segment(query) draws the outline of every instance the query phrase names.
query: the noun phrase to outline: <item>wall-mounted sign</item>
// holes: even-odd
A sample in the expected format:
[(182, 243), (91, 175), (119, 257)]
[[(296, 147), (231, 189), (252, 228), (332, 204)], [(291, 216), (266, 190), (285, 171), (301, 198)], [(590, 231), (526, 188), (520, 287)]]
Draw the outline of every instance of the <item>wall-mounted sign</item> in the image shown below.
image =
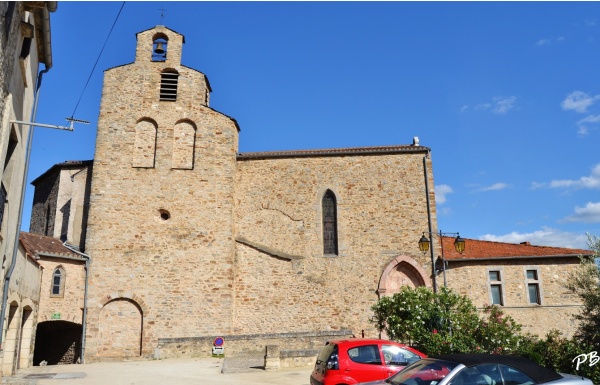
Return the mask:
[(60, 320), (61, 318), (61, 314), (57, 312), (53, 312), (55, 313), (52, 313), (51, 318), (53, 320)]

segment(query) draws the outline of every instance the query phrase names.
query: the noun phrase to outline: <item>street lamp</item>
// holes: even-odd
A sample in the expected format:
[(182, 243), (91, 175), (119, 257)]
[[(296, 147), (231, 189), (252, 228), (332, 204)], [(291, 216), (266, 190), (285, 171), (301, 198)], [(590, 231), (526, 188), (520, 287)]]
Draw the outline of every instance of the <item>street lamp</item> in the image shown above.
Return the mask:
[[(425, 236), (428, 234), (432, 238), (437, 235), (439, 237), (441, 246), (441, 250), (442, 268), (444, 280), (444, 287), (448, 286), (447, 285), (446, 278), (446, 266), (444, 256), (444, 249), (442, 237), (444, 235), (451, 235), (456, 236), (454, 243), (455, 250), (459, 253), (462, 253), (465, 249), (465, 238), (460, 237), (459, 233), (443, 233), (440, 229), (439, 233), (429, 232), (424, 232), (421, 238), (418, 243), (419, 244), (419, 248), (425, 255), (430, 249), (431, 240)], [(434, 276), (434, 292), (438, 291), (437, 290), (435, 279), (436, 270), (433, 264), (432, 269)], [(433, 249), (432, 251), (432, 259), (433, 257)]]

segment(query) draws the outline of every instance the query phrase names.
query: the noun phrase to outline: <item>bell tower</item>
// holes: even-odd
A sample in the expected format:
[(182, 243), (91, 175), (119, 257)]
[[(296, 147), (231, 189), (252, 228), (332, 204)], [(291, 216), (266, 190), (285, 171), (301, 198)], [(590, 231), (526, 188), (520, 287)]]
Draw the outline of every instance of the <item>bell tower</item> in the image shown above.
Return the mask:
[(158, 26), (137, 34), (135, 62), (105, 70), (98, 126), (90, 202), (86, 250), (94, 262), (90, 285), (86, 358), (152, 356), (160, 338), (199, 337), (229, 333), (231, 326), (233, 266), (235, 243), (233, 237), (233, 202), (239, 127), (233, 119), (209, 108), (210, 87), (205, 74), (181, 64), (184, 36), (164, 26)]

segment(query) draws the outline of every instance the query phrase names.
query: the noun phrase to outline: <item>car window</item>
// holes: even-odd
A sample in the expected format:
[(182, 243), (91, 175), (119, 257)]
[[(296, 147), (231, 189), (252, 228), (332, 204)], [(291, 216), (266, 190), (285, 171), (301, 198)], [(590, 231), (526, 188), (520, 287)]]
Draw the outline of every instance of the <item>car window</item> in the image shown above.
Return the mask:
[(367, 364), (373, 364), (380, 365), (382, 364), (380, 355), (379, 350), (377, 345), (367, 345), (348, 349), (348, 356), (353, 362)]
[(504, 380), (504, 385), (531, 385), (535, 383), (535, 381), (520, 371), (512, 367), (505, 365), (499, 365), (500, 371), (502, 376)]
[[(449, 385), (495, 385), (492, 377), (487, 374), (484, 374), (481, 370), (483, 365), (479, 366), (473, 367), (467, 367), (463, 369), (458, 373), (454, 376)], [(500, 381), (499, 385), (503, 384)]]
[(385, 364), (391, 366), (405, 366), (420, 360), (420, 358), (418, 355), (400, 347), (393, 345), (382, 345), (382, 349), (384, 357)]
[(426, 360), (421, 360), (407, 367), (388, 379), (388, 382), (393, 385), (436, 385), (459, 364), (452, 362), (438, 360), (434, 361), (424, 359)]
[(498, 364), (484, 364), (476, 367), (485, 378), (488, 385), (502, 385), (503, 381)]

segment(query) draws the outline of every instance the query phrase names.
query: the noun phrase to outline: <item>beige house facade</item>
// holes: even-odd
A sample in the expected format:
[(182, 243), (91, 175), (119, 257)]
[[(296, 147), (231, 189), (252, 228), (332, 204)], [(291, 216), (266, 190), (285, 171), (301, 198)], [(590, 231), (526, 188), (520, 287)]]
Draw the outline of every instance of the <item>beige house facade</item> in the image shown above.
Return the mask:
[(2, 303), (0, 315), (0, 349), (2, 374), (13, 374), (17, 368), (29, 365), (32, 352), (29, 348), (32, 338), (32, 322), (39, 297), (39, 281), (36, 277), (39, 267), (25, 256), (19, 245), (20, 222), (26, 175), (26, 151), (31, 129), (28, 124), (34, 117), (33, 109), (37, 95), (36, 86), (42, 63), (45, 72), (52, 67), (52, 58), (50, 24), (50, 13), (56, 10), (57, 2), (11, 2), (0, 2), (0, 165), (0, 247), (3, 251), (0, 284)]
[[(481, 309), (488, 305), (498, 305), (504, 312), (512, 317), (523, 326), (523, 331), (543, 337), (552, 329), (560, 330), (565, 337), (571, 338), (577, 327), (573, 316), (581, 311), (581, 305), (578, 298), (566, 290), (567, 279), (579, 265), (581, 256), (593, 256), (590, 250), (564, 248), (532, 245), (526, 242), (519, 244), (512, 244), (468, 239), (466, 249), (460, 254), (455, 251), (452, 245), (454, 238), (443, 237), (444, 247), (444, 256), (447, 266), (445, 271), (447, 286), (471, 298), (476, 306)], [(439, 260), (438, 266), (443, 266)]]

